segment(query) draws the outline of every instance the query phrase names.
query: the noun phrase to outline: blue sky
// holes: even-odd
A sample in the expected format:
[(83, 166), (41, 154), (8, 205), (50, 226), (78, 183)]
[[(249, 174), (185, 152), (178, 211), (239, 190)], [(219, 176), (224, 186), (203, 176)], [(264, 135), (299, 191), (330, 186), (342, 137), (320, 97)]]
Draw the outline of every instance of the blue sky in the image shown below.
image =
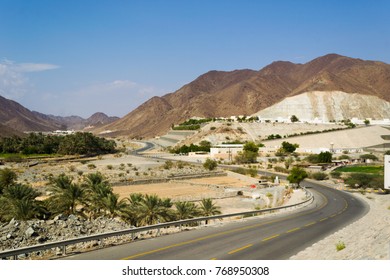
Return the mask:
[(15, 100), (30, 109), (57, 115), (78, 115), (86, 117), (99, 110), (110, 115), (123, 116), (153, 96), (172, 92), (209, 70), (259, 69), (276, 60), (286, 60), (298, 63), (304, 63), (316, 57), (332, 53), (370, 60), (377, 60), (390, 63), (390, 1), (274, 1), (184, 0), (180, 1), (82, 0), (0, 0), (0, 95)]

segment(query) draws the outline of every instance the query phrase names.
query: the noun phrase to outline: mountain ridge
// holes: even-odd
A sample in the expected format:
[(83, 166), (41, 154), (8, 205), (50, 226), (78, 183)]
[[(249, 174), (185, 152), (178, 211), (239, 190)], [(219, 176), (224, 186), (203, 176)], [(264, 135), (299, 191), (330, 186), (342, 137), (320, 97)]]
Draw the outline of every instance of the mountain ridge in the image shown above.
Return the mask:
[(185, 85), (176, 91), (160, 97), (154, 97), (143, 104), (119, 120), (99, 128), (94, 132), (111, 131), (113, 135), (125, 135), (133, 137), (151, 137), (164, 134), (171, 126), (194, 116), (201, 117), (228, 117), (234, 115), (250, 115), (275, 104), (289, 97), (312, 91), (338, 91), (376, 96), (386, 101), (390, 101), (390, 65), (382, 62), (352, 58), (336, 54), (327, 54), (302, 64), (285, 61), (276, 61), (257, 71), (248, 69), (228, 71), (217, 71), (213, 70), (201, 75), (193, 81)]

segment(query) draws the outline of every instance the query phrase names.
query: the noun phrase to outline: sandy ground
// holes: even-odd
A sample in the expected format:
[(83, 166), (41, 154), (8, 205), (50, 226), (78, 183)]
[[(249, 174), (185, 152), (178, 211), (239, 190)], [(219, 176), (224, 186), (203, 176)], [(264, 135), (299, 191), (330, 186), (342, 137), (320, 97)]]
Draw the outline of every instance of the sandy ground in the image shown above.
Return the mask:
[[(295, 255), (290, 259), (301, 260), (354, 260), (358, 259), (373, 260), (377, 260), (390, 259), (390, 195), (369, 194), (364, 195), (358, 193), (354, 196), (365, 200), (370, 206), (370, 210), (368, 214), (352, 224), (325, 238)], [(340, 242), (345, 243), (345, 249), (337, 251), (335, 246)]]

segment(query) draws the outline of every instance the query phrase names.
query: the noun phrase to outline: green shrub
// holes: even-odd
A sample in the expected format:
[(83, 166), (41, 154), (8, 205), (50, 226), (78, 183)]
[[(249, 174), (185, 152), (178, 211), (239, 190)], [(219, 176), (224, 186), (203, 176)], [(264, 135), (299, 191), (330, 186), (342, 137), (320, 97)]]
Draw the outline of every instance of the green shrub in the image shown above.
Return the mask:
[(312, 174), (311, 173), (311, 178), (312, 178), (319, 181), (322, 180), (326, 180), (328, 179), (328, 175), (326, 173), (322, 172), (316, 172)]
[(94, 164), (89, 164), (86, 166), (90, 169), (95, 169), (96, 167), (96, 165)]
[(163, 168), (168, 170), (172, 168), (173, 166), (173, 162), (169, 160), (168, 160), (164, 163)]
[(276, 172), (285, 173), (289, 173), (289, 172), (286, 168), (279, 166), (275, 166), (274, 169)]
[(341, 178), (342, 173), (339, 171), (332, 171), (330, 174), (332, 178), (339, 179)]
[(209, 158), (208, 157), (203, 165), (204, 168), (210, 171), (214, 170), (217, 166), (218, 165), (216, 160), (213, 160)]
[(336, 250), (339, 251), (340, 251), (346, 248), (346, 246), (344, 242), (339, 241), (336, 245)]

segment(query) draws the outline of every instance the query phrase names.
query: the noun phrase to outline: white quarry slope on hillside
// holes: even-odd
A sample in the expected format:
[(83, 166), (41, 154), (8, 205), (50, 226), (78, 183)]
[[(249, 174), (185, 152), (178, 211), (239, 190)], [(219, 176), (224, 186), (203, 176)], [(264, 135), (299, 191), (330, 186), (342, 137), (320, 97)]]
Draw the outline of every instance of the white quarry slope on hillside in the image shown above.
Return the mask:
[(356, 118), (361, 119), (370, 118), (379, 120), (387, 118), (390, 118), (390, 103), (384, 100), (374, 96), (365, 95), (353, 93), (347, 93), (340, 91), (313, 91), (294, 96), (285, 98), (284, 100), (272, 106), (260, 111), (253, 115), (263, 118), (270, 118), (275, 119), (279, 117), (288, 118), (292, 115), (296, 115), (300, 120), (311, 120), (318, 118), (324, 121), (339, 120)]

